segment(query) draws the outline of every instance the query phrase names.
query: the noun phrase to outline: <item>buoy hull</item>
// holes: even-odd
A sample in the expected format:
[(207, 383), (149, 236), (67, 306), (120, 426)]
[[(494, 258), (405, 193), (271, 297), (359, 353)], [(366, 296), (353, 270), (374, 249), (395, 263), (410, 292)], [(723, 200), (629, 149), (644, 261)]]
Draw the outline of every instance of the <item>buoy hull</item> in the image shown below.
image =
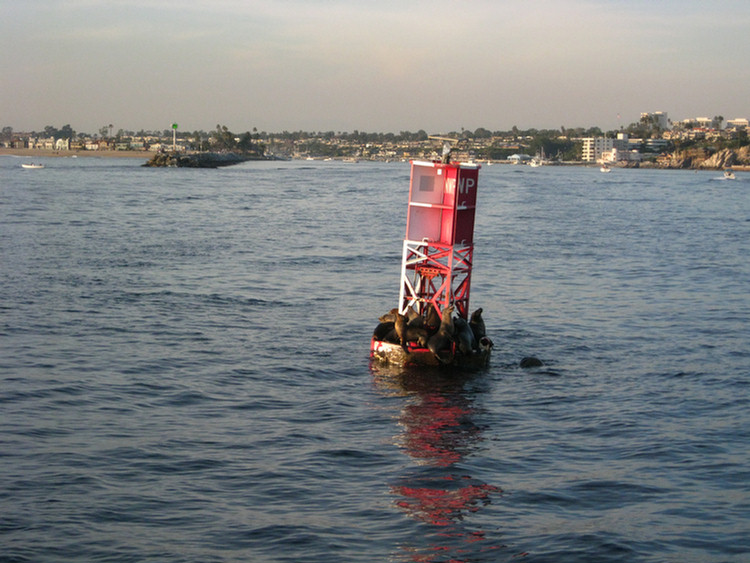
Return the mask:
[(486, 367), (489, 363), (491, 352), (491, 346), (483, 347), (468, 355), (446, 350), (441, 353), (440, 360), (427, 348), (407, 346), (407, 350), (397, 344), (372, 338), (370, 356), (374, 360), (386, 364), (405, 367), (416, 366), (450, 367), (467, 368), (472, 369)]

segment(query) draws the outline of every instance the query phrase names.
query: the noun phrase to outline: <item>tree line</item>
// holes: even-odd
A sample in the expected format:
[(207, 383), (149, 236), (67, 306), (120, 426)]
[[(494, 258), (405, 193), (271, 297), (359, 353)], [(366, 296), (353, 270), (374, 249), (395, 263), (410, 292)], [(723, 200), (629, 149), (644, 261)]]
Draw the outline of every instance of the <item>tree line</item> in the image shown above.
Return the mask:
[[(227, 133), (236, 137), (246, 136), (254, 140), (276, 139), (286, 141), (303, 141), (313, 139), (328, 141), (336, 140), (359, 143), (414, 142), (426, 141), (429, 136), (425, 130), (392, 132), (340, 131), (306, 131), (258, 132), (257, 128), (242, 134), (234, 134), (224, 125), (217, 125), (216, 129), (210, 132), (202, 130), (190, 131), (177, 131), (178, 138), (206, 141), (213, 138), (218, 141), (228, 139)], [(562, 128), (557, 130), (537, 129), (522, 130), (515, 126), (511, 130), (505, 131), (497, 130), (493, 131), (481, 127), (474, 130), (466, 130), (442, 132), (439, 135), (460, 139), (487, 139), (496, 137), (575, 136), (600, 136), (604, 134), (599, 127), (583, 128)], [(129, 137), (147, 137), (172, 138), (173, 129), (133, 131), (120, 128), (115, 132), (112, 125), (104, 125), (94, 134), (82, 132), (78, 133), (68, 124), (60, 128), (50, 125), (39, 131), (28, 132), (31, 136), (69, 139), (80, 138), (92, 138), (115, 139)], [(12, 136), (15, 128), (7, 126), (2, 128), (3, 139)]]
[[(181, 144), (192, 150), (205, 151), (220, 150), (262, 154), (268, 146), (288, 152), (293, 145), (299, 150), (320, 156), (353, 156), (352, 146), (381, 145), (388, 143), (410, 143), (427, 141), (430, 135), (424, 130), (389, 133), (359, 131), (283, 131), (279, 133), (260, 132), (255, 128), (240, 134), (233, 133), (226, 125), (217, 125), (213, 131), (177, 131), (176, 135)], [(622, 132), (626, 133), (632, 138), (660, 138), (663, 132), (654, 116), (643, 116), (639, 121), (616, 130), (604, 131), (598, 127), (568, 127), (562, 126), (558, 129), (524, 129), (514, 126), (509, 130), (491, 130), (481, 127), (473, 130), (463, 129), (440, 134), (463, 141), (474, 141), (481, 145), (475, 151), (477, 158), (504, 159), (517, 152), (532, 154), (544, 153), (547, 157), (574, 160), (580, 157), (581, 145), (576, 139), (587, 137), (613, 137)], [(152, 137), (171, 140), (173, 129), (132, 131), (120, 129), (115, 132), (111, 124), (102, 126), (96, 135), (76, 132), (68, 123), (59, 129), (54, 126), (46, 126), (42, 131), (30, 133), (31, 135), (67, 139), (99, 138), (117, 142), (135, 137), (145, 138)], [(2, 127), (2, 140), (11, 141), (13, 137), (13, 127)], [(740, 132), (736, 146), (747, 144), (747, 132)], [(706, 144), (699, 141), (680, 141), (680, 149), (695, 144)], [(717, 123), (723, 121), (722, 116), (716, 116)], [(680, 124), (680, 128), (689, 128), (689, 124)]]

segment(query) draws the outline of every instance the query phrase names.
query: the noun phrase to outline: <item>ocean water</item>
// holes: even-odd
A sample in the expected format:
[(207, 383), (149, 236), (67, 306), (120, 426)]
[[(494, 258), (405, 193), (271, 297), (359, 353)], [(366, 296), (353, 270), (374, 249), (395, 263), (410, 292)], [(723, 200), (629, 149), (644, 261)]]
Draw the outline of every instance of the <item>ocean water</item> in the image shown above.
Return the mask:
[[(147, 169), (128, 159), (48, 158), (44, 170), (23, 170), (18, 158), (0, 157), (0, 562), (495, 562), (744, 562), (750, 560), (750, 174), (725, 182), (718, 172), (618, 170), (602, 175), (596, 168), (484, 166), (480, 172), (471, 308), (481, 307), (495, 348), (489, 368), (469, 373), (403, 370), (369, 364), (369, 339), (379, 315), (396, 305), (409, 176), (408, 163), (262, 162), (215, 170)], [(542, 368), (520, 369), (517, 361), (531, 354), (545, 361)]]

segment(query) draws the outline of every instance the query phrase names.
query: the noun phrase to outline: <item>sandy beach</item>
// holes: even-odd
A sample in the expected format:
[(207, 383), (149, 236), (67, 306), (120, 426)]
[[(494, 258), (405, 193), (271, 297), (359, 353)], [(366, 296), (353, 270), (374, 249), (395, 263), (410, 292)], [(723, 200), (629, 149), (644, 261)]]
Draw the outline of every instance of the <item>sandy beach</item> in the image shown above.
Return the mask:
[(140, 158), (144, 160), (150, 159), (155, 153), (151, 151), (137, 151), (107, 150), (95, 151), (77, 150), (59, 151), (55, 150), (35, 149), (22, 149), (0, 148), (0, 155), (10, 155), (14, 156), (35, 158), (42, 157), (70, 157), (74, 156), (78, 157), (111, 158), (115, 157), (122, 158)]

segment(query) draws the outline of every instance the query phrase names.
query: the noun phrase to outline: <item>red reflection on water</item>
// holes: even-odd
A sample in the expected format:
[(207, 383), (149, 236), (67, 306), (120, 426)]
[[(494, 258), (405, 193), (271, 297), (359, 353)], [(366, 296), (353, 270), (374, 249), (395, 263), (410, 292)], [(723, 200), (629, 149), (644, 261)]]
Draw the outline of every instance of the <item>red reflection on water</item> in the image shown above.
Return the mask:
[[(392, 486), (392, 491), (406, 499), (395, 502), (398, 506), (417, 519), (439, 526), (448, 526), (458, 520), (463, 519), (464, 513), (474, 513), (482, 506), (489, 503), (489, 494), (493, 492), (502, 493), (500, 488), (486, 484), (469, 484), (454, 490), (442, 489), (431, 487)], [(484, 535), (481, 531), (481, 537), (475, 537), (473, 541), (484, 539)]]
[(402, 445), (411, 457), (445, 467), (459, 462), (471, 447), (479, 438), (479, 430), (470, 420), (471, 410), (466, 400), (458, 400), (454, 397), (448, 397), (438, 394), (421, 396), (421, 402), (407, 405), (403, 410), (399, 420), (405, 429)]
[(474, 561), (492, 551), (507, 547), (489, 538), (483, 529), (471, 529), (469, 517), (491, 502), (491, 495), (502, 494), (501, 489), (465, 475), (457, 477), (456, 465), (475, 450), (481, 438), (481, 429), (472, 421), (474, 413), (473, 400), (464, 390), (462, 381), (457, 378), (440, 378), (431, 373), (423, 376), (408, 374), (402, 378), (385, 378), (380, 380), (384, 388), (403, 392), (407, 399), (398, 416), (398, 421), (402, 431), (396, 441), (404, 452), (424, 468), (411, 472), (390, 487), (397, 506), (413, 519), (435, 527), (434, 533), (430, 533), (427, 547), (401, 546), (401, 550), (408, 561), (424, 563)]
[(409, 561), (423, 563), (450, 562), (458, 563), (473, 561), (481, 554), (508, 547), (488, 539), (484, 530), (466, 530), (465, 517), (491, 502), (490, 495), (503, 492), (500, 488), (466, 477), (456, 478), (450, 476), (442, 478), (444, 487), (433, 479), (423, 478), (423, 487), (411, 484), (391, 486), (392, 493), (400, 497), (395, 504), (406, 512), (410, 517), (438, 527), (442, 530), (433, 536), (432, 544), (429, 548), (402, 547)]

